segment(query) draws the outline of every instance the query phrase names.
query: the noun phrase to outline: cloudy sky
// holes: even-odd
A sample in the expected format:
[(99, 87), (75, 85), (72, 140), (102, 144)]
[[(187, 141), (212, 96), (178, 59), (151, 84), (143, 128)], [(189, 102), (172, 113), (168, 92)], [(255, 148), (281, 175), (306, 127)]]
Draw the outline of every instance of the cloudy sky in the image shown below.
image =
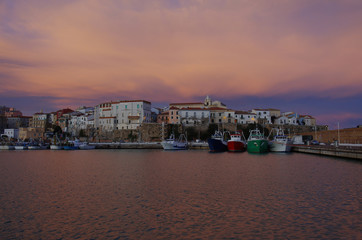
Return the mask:
[(277, 108), (315, 116), (319, 124), (329, 124), (333, 129), (339, 121), (342, 127), (354, 127), (362, 122), (362, 0), (302, 0), (298, 1), (280, 0), (161, 0), (157, 1), (117, 0), (61, 0), (57, 1), (39, 0), (0, 0), (0, 105), (14, 106), (28, 115), (40, 110), (52, 111), (65, 107), (76, 107), (82, 105), (93, 106), (103, 101), (114, 100), (143, 99), (150, 101), (157, 107), (173, 102), (203, 101), (206, 95), (222, 101), (234, 110), (248, 110), (254, 108)]

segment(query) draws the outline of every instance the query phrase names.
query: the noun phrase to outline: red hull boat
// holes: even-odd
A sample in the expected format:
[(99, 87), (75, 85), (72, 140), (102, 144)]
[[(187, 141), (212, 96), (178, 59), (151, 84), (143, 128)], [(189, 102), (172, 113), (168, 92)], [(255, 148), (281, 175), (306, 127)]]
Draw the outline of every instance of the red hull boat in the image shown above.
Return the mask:
[(230, 135), (231, 139), (227, 142), (228, 151), (245, 151), (246, 149), (246, 142), (241, 140), (241, 134), (239, 133), (235, 133), (237, 134), (232, 134)]

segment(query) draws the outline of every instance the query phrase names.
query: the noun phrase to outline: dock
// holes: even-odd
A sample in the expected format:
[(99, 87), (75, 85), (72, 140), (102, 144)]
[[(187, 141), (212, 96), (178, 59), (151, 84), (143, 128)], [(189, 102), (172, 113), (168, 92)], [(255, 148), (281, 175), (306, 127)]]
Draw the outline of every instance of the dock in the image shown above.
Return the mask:
[(297, 152), (313, 154), (329, 156), (346, 158), (362, 160), (362, 148), (360, 147), (356, 147), (340, 146), (338, 147), (332, 146), (310, 145), (296, 145), (298, 146), (293, 146), (292, 150), (293, 152)]
[(95, 149), (162, 149), (162, 145), (158, 142), (142, 143), (135, 142), (133, 143), (92, 143), (89, 145), (93, 145), (97, 148)]

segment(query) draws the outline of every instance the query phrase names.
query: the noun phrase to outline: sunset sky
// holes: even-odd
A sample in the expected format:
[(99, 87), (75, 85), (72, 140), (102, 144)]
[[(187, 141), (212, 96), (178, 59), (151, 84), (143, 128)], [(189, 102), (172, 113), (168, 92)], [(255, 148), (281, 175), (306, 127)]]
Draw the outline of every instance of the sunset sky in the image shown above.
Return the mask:
[(206, 95), (223, 102), (234, 110), (249, 110), (253, 108), (276, 108), (316, 116), (318, 124), (327, 124), (334, 129), (339, 121), (342, 127), (354, 127), (362, 122), (362, 0), (303, 0), (297, 1), (281, 0), (277, 1), (263, 0), (168, 0), (158, 1), (116, 0), (112, 1), (90, 0), (28, 1), (0, 0), (0, 105), (14, 106), (28, 115), (40, 110), (51, 111), (66, 107), (75, 108), (82, 105), (93, 106), (104, 101), (138, 99), (150, 100), (153, 106), (164, 106), (171, 102), (203, 101)]

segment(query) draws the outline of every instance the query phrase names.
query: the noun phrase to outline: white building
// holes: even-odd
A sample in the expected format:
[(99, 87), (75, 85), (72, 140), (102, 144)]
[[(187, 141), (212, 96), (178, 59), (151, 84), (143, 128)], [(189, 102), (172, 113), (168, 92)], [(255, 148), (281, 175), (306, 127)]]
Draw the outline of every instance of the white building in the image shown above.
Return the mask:
[(254, 113), (242, 111), (235, 111), (235, 119), (238, 124), (252, 124), (256, 122), (256, 114)]
[(8, 136), (9, 140), (11, 138), (16, 138), (16, 140), (19, 136), (19, 129), (4, 129), (4, 135)]
[(100, 128), (107, 131), (110, 131), (118, 129), (136, 129), (144, 122), (151, 122), (151, 103), (147, 101), (141, 100), (131, 100), (129, 101), (125, 101), (109, 102), (100, 104), (95, 107), (94, 114), (94, 118), (95, 128), (99, 129)]
[(94, 115), (90, 114), (84, 114), (80, 112), (72, 112), (71, 115), (68, 125), (68, 131), (74, 135), (78, 135), (81, 130), (85, 130), (94, 127)]
[(297, 118), (293, 115), (286, 115), (288, 116), (283, 115), (281, 116), (280, 117), (275, 119), (275, 124), (280, 125), (297, 125), (299, 124)]
[(280, 125), (284, 125), (289, 123), (289, 121), (288, 117), (287, 117), (283, 115), (284, 116), (280, 116), (280, 117), (275, 119), (275, 124)]
[(184, 125), (189, 126), (200, 124), (205, 124), (209, 123), (210, 119), (210, 110), (202, 108), (184, 108), (178, 110), (178, 114), (180, 122)]
[(256, 118), (259, 120), (263, 120), (270, 124), (272, 123), (271, 120), (271, 114), (269, 110), (267, 109), (253, 109), (252, 112), (256, 114)]

